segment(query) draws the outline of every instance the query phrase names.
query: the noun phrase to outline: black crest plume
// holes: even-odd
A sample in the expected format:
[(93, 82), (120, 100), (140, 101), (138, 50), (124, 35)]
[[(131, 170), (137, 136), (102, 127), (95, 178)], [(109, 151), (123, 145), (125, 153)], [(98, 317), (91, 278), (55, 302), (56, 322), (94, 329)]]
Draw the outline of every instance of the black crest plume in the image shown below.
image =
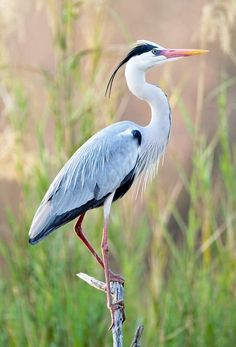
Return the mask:
[(107, 85), (105, 95), (107, 95), (108, 94), (110, 98), (113, 82), (116, 75), (116, 74), (121, 67), (129, 61), (132, 57), (143, 54), (144, 53), (152, 50), (155, 46), (148, 43), (141, 43), (143, 44), (139, 44), (132, 49), (127, 55), (118, 65), (115, 69), (111, 76)]

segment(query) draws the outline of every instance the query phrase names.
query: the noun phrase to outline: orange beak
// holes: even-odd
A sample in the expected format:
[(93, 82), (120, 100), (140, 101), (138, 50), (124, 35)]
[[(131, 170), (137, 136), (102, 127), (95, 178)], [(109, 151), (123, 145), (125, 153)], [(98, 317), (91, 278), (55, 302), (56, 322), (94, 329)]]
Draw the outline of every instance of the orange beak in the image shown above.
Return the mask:
[(190, 56), (203, 54), (209, 52), (208, 50), (198, 49), (165, 49), (161, 51), (161, 55), (165, 56), (167, 58), (183, 57), (187, 57)]

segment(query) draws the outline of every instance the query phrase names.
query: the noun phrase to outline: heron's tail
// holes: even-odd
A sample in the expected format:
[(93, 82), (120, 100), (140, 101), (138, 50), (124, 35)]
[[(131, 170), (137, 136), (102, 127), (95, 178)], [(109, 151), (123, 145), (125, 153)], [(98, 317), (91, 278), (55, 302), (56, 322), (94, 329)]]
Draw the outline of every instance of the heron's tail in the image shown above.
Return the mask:
[(31, 227), (29, 233), (29, 244), (35, 244), (44, 238), (53, 231), (55, 230), (79, 216), (82, 213), (87, 211), (80, 207), (64, 213), (60, 215), (56, 215), (51, 205), (51, 201), (43, 201), (39, 207), (33, 219)]
[(29, 243), (31, 244), (35, 244), (45, 237), (56, 228), (53, 225), (53, 220), (56, 218), (52, 215), (51, 211), (50, 202), (42, 202), (42, 203), (37, 210), (32, 222), (29, 233)]

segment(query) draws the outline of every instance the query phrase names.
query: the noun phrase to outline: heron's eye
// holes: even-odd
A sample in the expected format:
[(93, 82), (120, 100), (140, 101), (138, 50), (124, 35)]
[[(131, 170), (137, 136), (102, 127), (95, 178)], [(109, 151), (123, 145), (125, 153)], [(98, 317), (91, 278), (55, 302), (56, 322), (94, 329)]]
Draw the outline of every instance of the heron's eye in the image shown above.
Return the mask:
[(157, 48), (154, 48), (153, 47), (152, 52), (154, 55), (158, 55), (158, 49)]

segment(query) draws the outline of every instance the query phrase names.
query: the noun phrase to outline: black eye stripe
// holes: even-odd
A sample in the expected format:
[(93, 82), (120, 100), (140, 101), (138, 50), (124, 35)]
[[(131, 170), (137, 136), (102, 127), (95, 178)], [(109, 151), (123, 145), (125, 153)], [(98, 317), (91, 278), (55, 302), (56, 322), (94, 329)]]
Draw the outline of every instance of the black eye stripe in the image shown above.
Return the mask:
[(154, 50), (152, 49), (157, 49), (157, 54), (155, 55), (159, 55), (161, 51), (155, 46), (151, 44), (147, 43), (143, 43), (145, 44), (139, 44), (132, 49), (127, 55), (118, 65), (111, 76), (106, 89), (105, 96), (107, 93), (110, 97), (113, 82), (116, 74), (119, 69), (133, 57), (136, 56), (140, 55), (147, 52), (151, 52)]

